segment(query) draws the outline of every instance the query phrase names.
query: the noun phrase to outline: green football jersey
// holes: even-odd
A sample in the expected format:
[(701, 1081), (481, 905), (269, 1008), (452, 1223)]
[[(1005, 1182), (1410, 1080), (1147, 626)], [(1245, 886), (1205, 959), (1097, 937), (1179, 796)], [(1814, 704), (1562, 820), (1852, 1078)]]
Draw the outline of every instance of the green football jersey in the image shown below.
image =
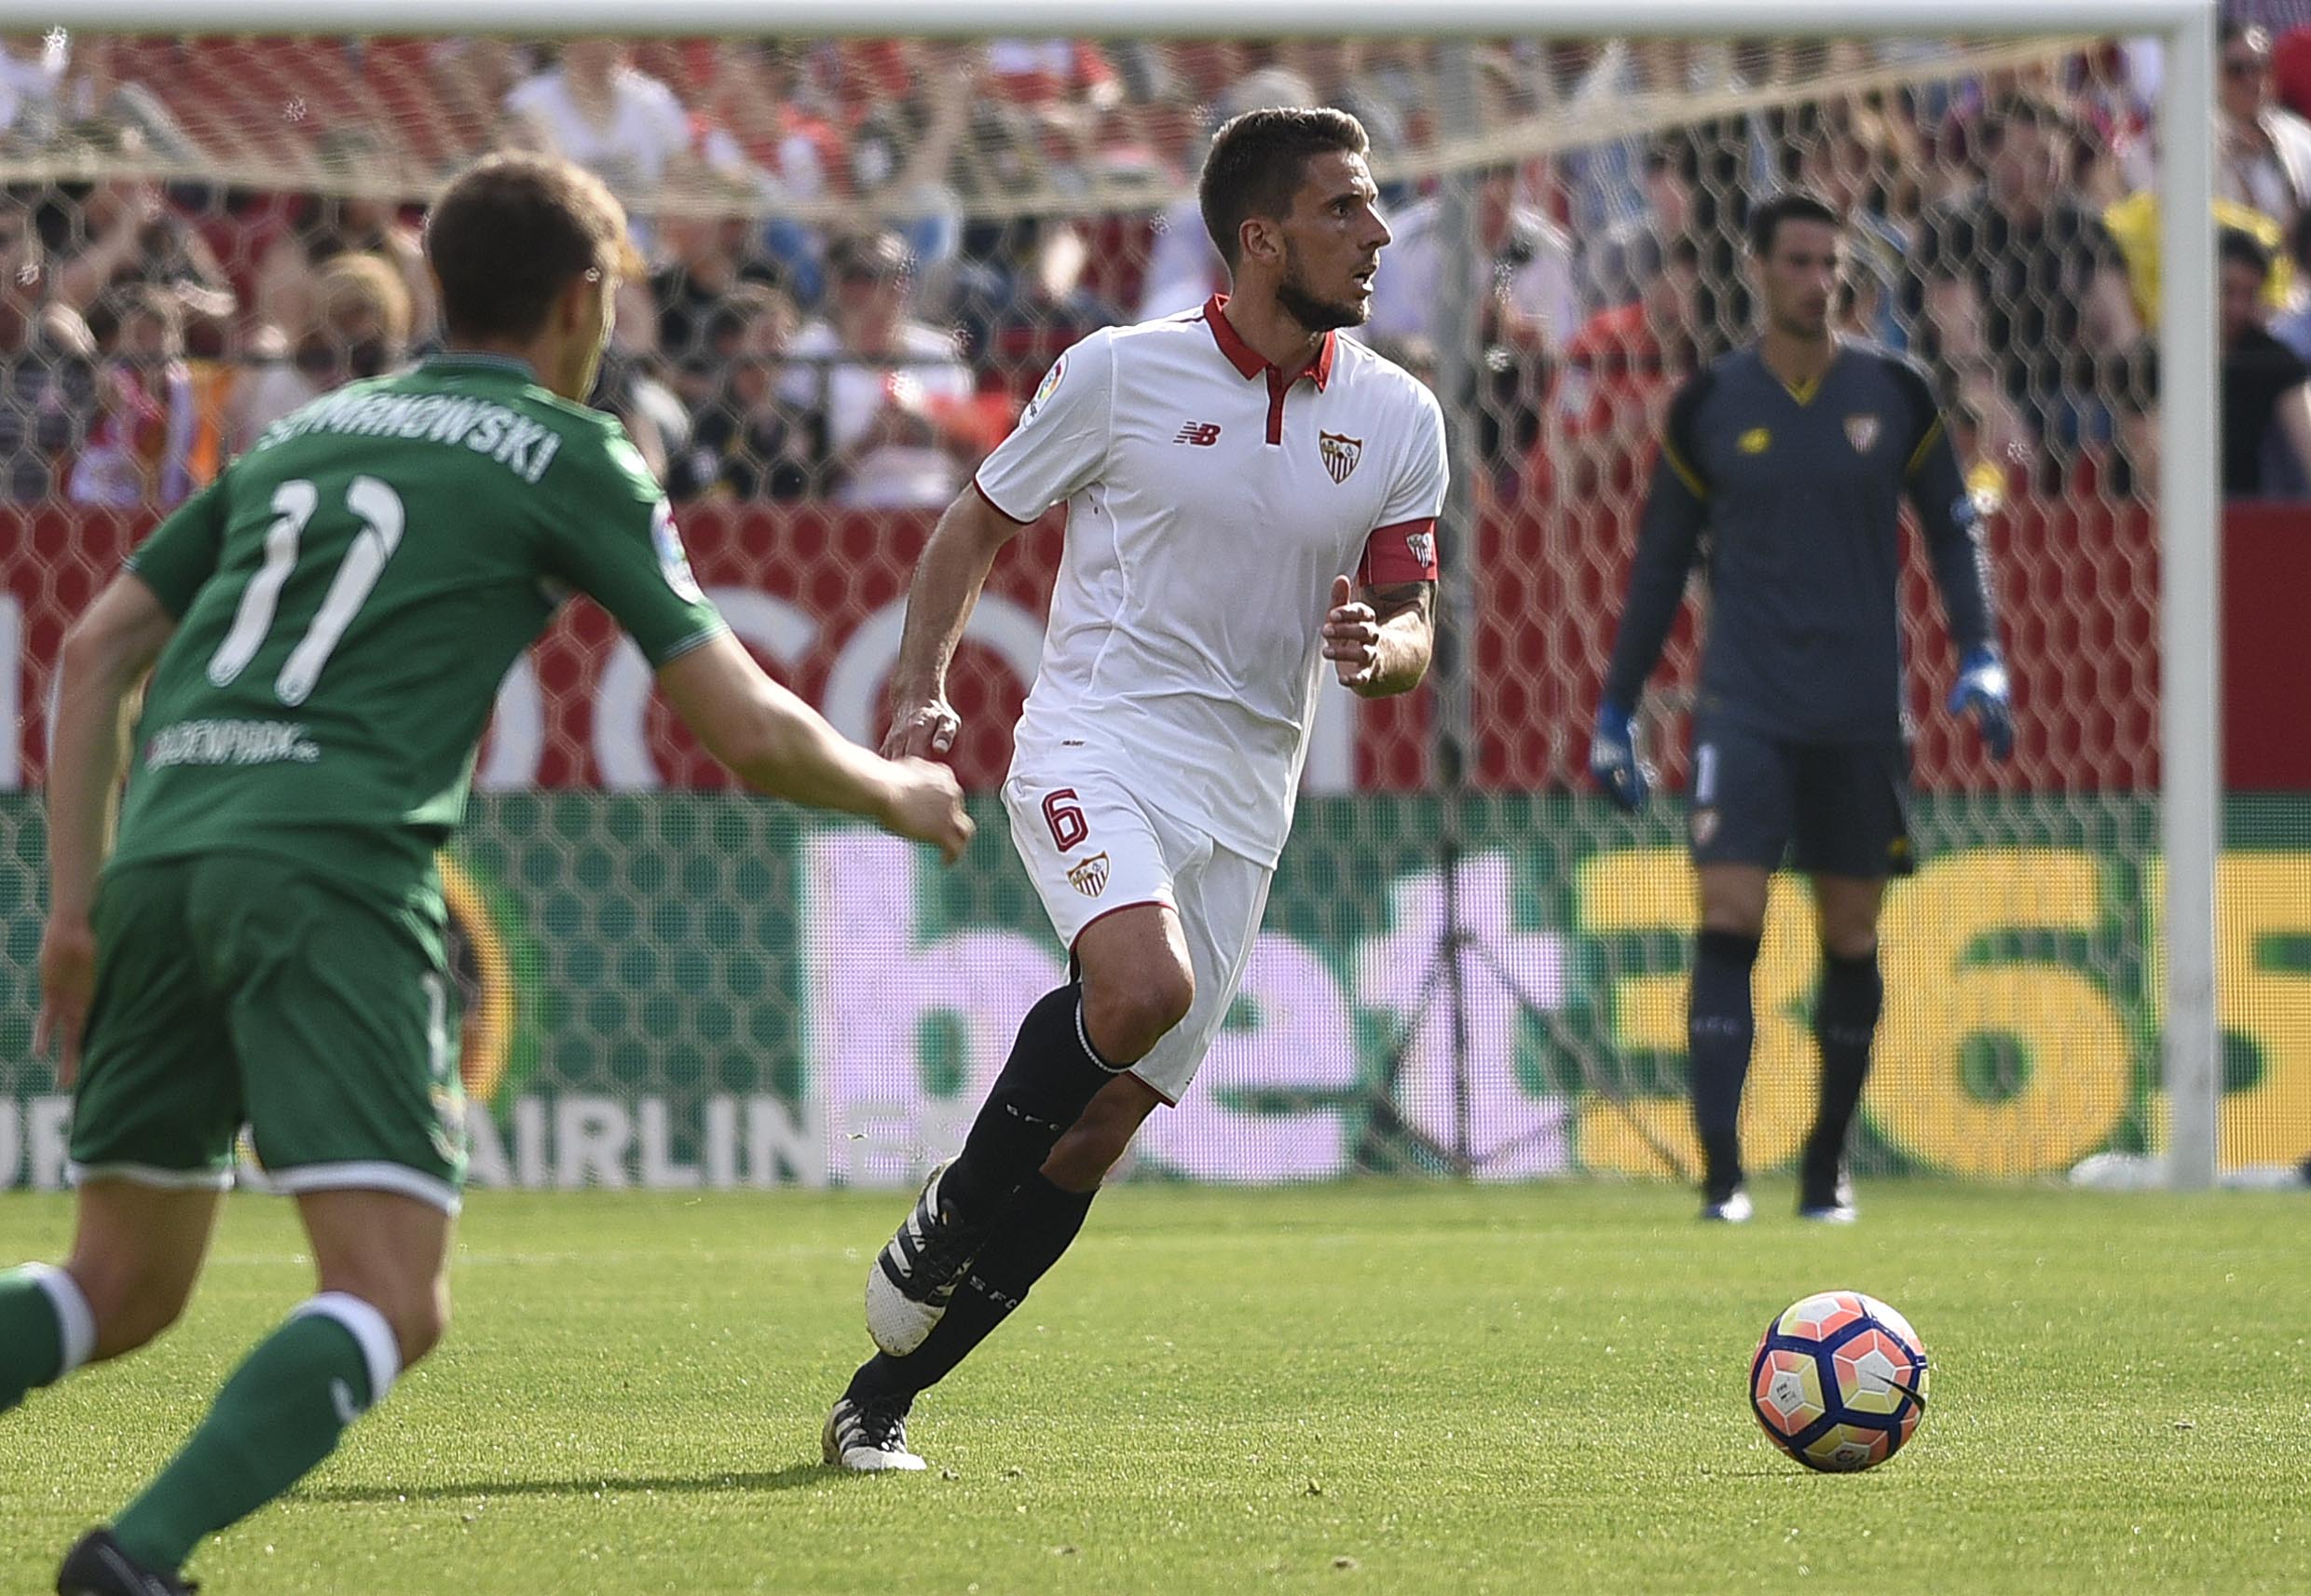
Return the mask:
[(433, 897), (432, 855), (463, 814), (475, 752), (502, 677), (571, 590), (592, 595), (629, 633), (653, 667), (685, 653), (725, 629), (693, 580), (663, 496), (617, 420), (554, 397), (516, 360), (456, 353), (331, 393), (284, 418), (157, 529), (128, 562), (181, 623), (157, 664), (139, 725), (113, 866), (228, 850), (283, 855), (398, 902)]

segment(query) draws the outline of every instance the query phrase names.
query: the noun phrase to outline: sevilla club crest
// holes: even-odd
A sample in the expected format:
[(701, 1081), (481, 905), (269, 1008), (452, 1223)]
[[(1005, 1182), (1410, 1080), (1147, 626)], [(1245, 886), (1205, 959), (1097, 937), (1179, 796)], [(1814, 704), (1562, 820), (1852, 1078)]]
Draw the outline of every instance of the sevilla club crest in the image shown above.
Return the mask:
[(1068, 869), (1068, 879), (1072, 886), (1086, 896), (1097, 898), (1102, 892), (1109, 880), (1110, 861), (1108, 853), (1102, 852), (1079, 861)]
[(1846, 434), (1856, 452), (1860, 454), (1869, 454), (1880, 434), (1880, 419), (1875, 414), (1860, 414), (1847, 416), (1844, 424)]
[(1320, 451), (1325, 468), (1335, 484), (1344, 483), (1360, 462), (1363, 440), (1328, 432), (1320, 432)]

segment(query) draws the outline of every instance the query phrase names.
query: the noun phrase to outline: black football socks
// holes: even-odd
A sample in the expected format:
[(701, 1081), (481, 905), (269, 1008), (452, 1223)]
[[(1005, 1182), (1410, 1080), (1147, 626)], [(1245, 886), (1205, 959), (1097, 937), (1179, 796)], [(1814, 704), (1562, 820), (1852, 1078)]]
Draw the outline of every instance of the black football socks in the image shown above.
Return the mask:
[(1039, 1171), (1032, 1173), (1000, 1216), (1000, 1233), (977, 1258), (938, 1322), (916, 1352), (900, 1358), (879, 1354), (856, 1371), (846, 1396), (855, 1400), (909, 1398), (946, 1376), (1025, 1300), (1031, 1287), (1059, 1261), (1081, 1229), (1096, 1193), (1066, 1193)]
[(1723, 1200), (1743, 1179), (1737, 1126), (1742, 1092), (1750, 1059), (1754, 1032), (1752, 976), (1760, 944), (1758, 937), (1704, 929), (1696, 937), (1689, 1003), (1689, 1064), (1695, 1125), (1705, 1160), (1704, 1187), (1711, 1200)]
[(1073, 1126), (1093, 1096), (1126, 1066), (1109, 1064), (1092, 1045), (1083, 1022), (1081, 983), (1073, 982), (1043, 996), (1023, 1017), (1010, 1055), (971, 1128), (963, 1149), (941, 1180), (941, 1204), (975, 1225), (993, 1214), (1040, 1168), (1061, 1135)]
[(1875, 948), (1856, 960), (1826, 956), (1813, 1023), (1821, 1059), (1821, 1078), (1816, 1119), (1805, 1150), (1802, 1173), (1809, 1187), (1835, 1182), (1869, 1066), (1874, 1034), (1882, 1011), (1883, 989)]

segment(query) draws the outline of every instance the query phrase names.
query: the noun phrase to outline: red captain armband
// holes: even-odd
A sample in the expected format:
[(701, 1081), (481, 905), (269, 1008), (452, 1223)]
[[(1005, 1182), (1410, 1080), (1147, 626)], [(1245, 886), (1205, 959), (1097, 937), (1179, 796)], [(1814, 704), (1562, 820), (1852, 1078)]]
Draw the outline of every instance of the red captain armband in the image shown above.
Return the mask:
[(1435, 539), (1436, 519), (1429, 518), (1398, 523), (1376, 529), (1370, 535), (1357, 570), (1358, 584), (1364, 587), (1382, 587), (1412, 582), (1435, 581), (1439, 574)]

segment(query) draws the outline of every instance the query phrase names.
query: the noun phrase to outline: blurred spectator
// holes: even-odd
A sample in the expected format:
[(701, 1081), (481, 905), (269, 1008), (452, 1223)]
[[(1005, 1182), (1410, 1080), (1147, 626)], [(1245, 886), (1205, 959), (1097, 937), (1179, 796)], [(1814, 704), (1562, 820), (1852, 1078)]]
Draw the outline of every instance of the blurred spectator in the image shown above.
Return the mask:
[(780, 287), (782, 273), (768, 261), (748, 252), (750, 225), (744, 218), (667, 215), (659, 219), (659, 240), (670, 258), (649, 280), (657, 321), (657, 349), (672, 377), (674, 389), (687, 406), (695, 409), (714, 392), (720, 356), (716, 346), (731, 338), (740, 311), (732, 293), (742, 285)]
[(106, 350), (97, 376), (97, 415), (70, 473), (67, 497), (75, 504), (125, 509), (147, 505), (166, 510), (185, 500), (194, 486), (189, 462), (198, 426), (193, 379), (185, 359), (182, 306), (167, 289), (147, 283), (114, 291), (90, 318)]
[(1023, 403), (1058, 356), (1089, 332), (1114, 324), (1120, 318), (1086, 282), (1092, 249), (1082, 225), (1071, 218), (1020, 217), (1005, 229), (1001, 258), (971, 266), (959, 307), (959, 326), (982, 372)]
[(666, 487), (677, 501), (706, 497), (718, 499), (791, 501), (808, 495), (822, 447), (810, 424), (779, 392), (783, 363), (800, 325), (792, 301), (776, 288), (744, 282), (732, 288), (718, 308), (718, 321), (734, 329), (730, 344), (715, 351), (718, 386), (695, 415), (688, 448), (670, 464)]
[(1060, 38), (996, 38), (988, 47), (989, 85), (994, 92), (1014, 105), (1042, 109), (1079, 108), (1094, 111), (1108, 108), (1122, 101), (1122, 83), (1098, 46), (1088, 41)]
[[(2137, 316), (2146, 330), (2155, 330), (2159, 318), (2161, 239), (2158, 196), (2147, 188), (2131, 195), (2104, 210), (2103, 223), (2125, 259)], [(2277, 252), (2285, 240), (2279, 225), (2263, 212), (2218, 196), (2210, 203), (2217, 228), (2236, 228), (2254, 238), (2267, 250)], [(2292, 293), (2297, 275), (2290, 260), (2276, 257), (2266, 292), (2267, 304), (2274, 312), (2285, 308)]]
[(2272, 334), (2300, 357), (2311, 362), (2311, 207), (2298, 215), (2286, 239), (2286, 258), (2274, 264), (2273, 281), (2278, 281), (2280, 266), (2291, 266), (2291, 281), (2284, 301), (2269, 323)]
[(974, 383), (950, 334), (908, 318), (910, 272), (904, 244), (895, 232), (846, 237), (830, 248), (827, 318), (804, 326), (791, 347), (792, 364), (781, 387), (781, 397), (824, 430), (834, 498), (848, 506), (879, 508), (933, 507), (946, 504), (964, 483)]
[(631, 205), (647, 201), (691, 150), (691, 124), (680, 102), (669, 85), (633, 67), (625, 43), (603, 37), (574, 37), (562, 44), (558, 63), (514, 88), (505, 99), (514, 143), (556, 153), (593, 171)]
[(1925, 323), (1919, 331), (1981, 420), (1988, 457), (2006, 466), (2066, 456), (2081, 443), (2099, 442), (2106, 428), (2104, 366), (2118, 367), (2140, 335), (2123, 260), (2105, 227), (2070, 188), (2071, 128), (2060, 111), (2045, 100), (2016, 95), (1986, 108), (1977, 130), (1986, 168), (1981, 185), (1931, 209), (1921, 224), (1914, 293)]
[[(2222, 491), (2228, 498), (2300, 498), (2311, 488), (2311, 365), (2266, 331), (2263, 293), (2273, 257), (2256, 239), (2242, 230), (2223, 228), (2218, 238), (2218, 333), (2221, 353), (2221, 439)], [(2157, 373), (2154, 347), (2146, 342), (2140, 353), (2141, 382), (2126, 429), (2129, 453), (2145, 485), (2155, 484), (2158, 459), (2155, 428)]]
[(379, 254), (353, 251), (335, 257), (318, 273), (304, 321), (298, 326), (286, 356), (246, 374), (232, 396), (230, 430), (236, 450), (248, 448), (267, 427), (308, 402), (350, 380), (380, 375), (403, 363), (410, 342), (412, 309), (402, 275)]
[[(408, 341), (420, 344), (432, 336), (436, 320), (432, 287), (417, 227), (402, 218), (390, 202), (372, 198), (322, 194), (311, 197), (302, 213), (269, 246), (259, 262), (255, 292), (257, 321), (291, 338), (312, 322), (321, 274), (332, 262), (350, 254), (367, 254), (381, 260), (400, 277), (408, 307)], [(355, 133), (335, 140), (321, 156), (323, 168), (357, 181), (359, 160), (376, 146), (366, 134)]]
[(1451, 273), (1464, 273), (1481, 352), (1472, 368), (1482, 394), (1479, 447), (1482, 457), (1498, 468), (1521, 458), (1536, 438), (1553, 353), (1579, 322), (1569, 244), (1563, 231), (1539, 211), (1516, 202), (1517, 168), (1497, 163), (1475, 173), (1470, 205), (1472, 239), (1444, 238), (1442, 197), (1420, 200), (1389, 220), (1393, 239), (1382, 254), (1364, 336), (1381, 339), (1441, 339), (1438, 320)]
[(1476, 173), (1472, 197), (1474, 240), (1442, 238), (1443, 200), (1438, 196), (1423, 199), (1388, 218), (1393, 241), (1386, 248), (1374, 284), (1368, 332), (1374, 338), (1435, 337), (1447, 261), (1458, 261), (1469, 276), (1485, 343), (1506, 346), (1520, 359), (1551, 351), (1568, 338), (1579, 321), (1569, 242), (1564, 231), (1538, 210), (1518, 202), (1516, 167), (1501, 162)]
[(536, 68), (535, 51), (528, 46), (482, 34), (434, 40), (426, 51), (426, 79), (436, 98), (442, 120), (447, 164), (454, 167), (489, 146), (528, 135), (511, 126), (514, 115), (506, 102), (515, 87), (533, 77)]
[[(110, 289), (142, 283), (162, 286), (176, 296), (188, 321), (188, 338), (197, 325), (210, 347), (221, 345), (234, 319), (239, 300), (219, 260), (191, 222), (170, 206), (160, 186), (145, 178), (116, 176), (87, 189), (59, 189), (40, 223), (60, 260), (55, 269), (56, 296), (84, 314)], [(133, 156), (135, 134), (113, 130), (118, 154)]]
[(2220, 28), (2217, 137), (2216, 193), (2259, 211), (2284, 225), (2311, 199), (2311, 124), (2276, 103), (2270, 35), (2263, 27), (2227, 19)]
[(691, 418), (679, 397), (649, 372), (649, 358), (614, 341), (604, 352), (588, 404), (619, 418), (652, 476), (663, 482), (671, 463), (690, 445)]
[(1604, 496), (1623, 504), (1636, 492), (1671, 391), (1700, 363), (1695, 332), (1702, 293), (1700, 246), (1689, 237), (1679, 237), (1670, 244), (1663, 266), (1643, 284), (1636, 299), (1593, 314), (1567, 343), (1551, 398), (1553, 433), (1531, 457), (1528, 480), (1536, 495), (1562, 501)]
[(91, 337), (78, 311), (48, 293), (44, 248), (28, 208), (13, 194), (0, 195), (0, 501), (26, 505), (48, 498), (54, 485), (54, 457), (76, 445), (95, 406)]
[(68, 72), (59, 93), (59, 111), (65, 134), (86, 140), (95, 129), (128, 130), (144, 148), (172, 163), (188, 167), (198, 161), (197, 148), (172, 113), (148, 85), (119, 76), (116, 65), (123, 41), (112, 35), (86, 33), (67, 42)]
[(1915, 176), (1906, 152), (1885, 119), (1870, 108), (1848, 101), (1829, 108), (1816, 135), (1800, 148), (1797, 174), (1799, 184), (1821, 196), (1846, 218), (1850, 330), (1897, 351), (1907, 348), (1907, 329), (1901, 316), (1902, 287), (1908, 268), (1908, 235), (1894, 216), (1913, 211), (1914, 205), (1894, 196), (1907, 184), (1914, 193)]
[(59, 130), (61, 93), (68, 61), (69, 44), (60, 29), (56, 34), (12, 34), (0, 35), (0, 141), (21, 148), (38, 148), (53, 141)]
[[(849, 181), (862, 225), (896, 228), (913, 268), (915, 291), (921, 301), (944, 304), (953, 266), (963, 249), (964, 210), (954, 182), (960, 151), (970, 142), (975, 155), (1013, 143), (1019, 135), (997, 107), (979, 103), (985, 70), (983, 50), (968, 48), (938, 54), (909, 41), (892, 41), (894, 47), (908, 46), (896, 59), (907, 62), (904, 93), (879, 103), (856, 125), (846, 143)], [(977, 184), (984, 198), (1010, 198), (1027, 185), (1032, 168)]]

